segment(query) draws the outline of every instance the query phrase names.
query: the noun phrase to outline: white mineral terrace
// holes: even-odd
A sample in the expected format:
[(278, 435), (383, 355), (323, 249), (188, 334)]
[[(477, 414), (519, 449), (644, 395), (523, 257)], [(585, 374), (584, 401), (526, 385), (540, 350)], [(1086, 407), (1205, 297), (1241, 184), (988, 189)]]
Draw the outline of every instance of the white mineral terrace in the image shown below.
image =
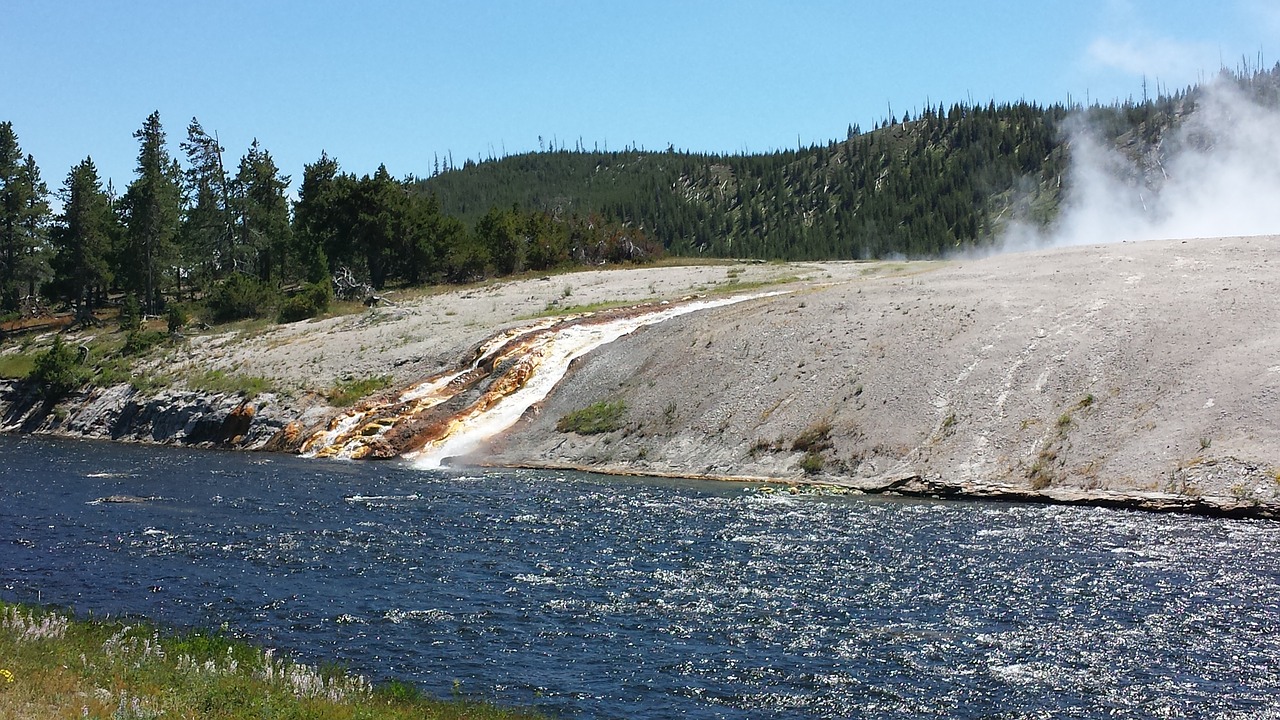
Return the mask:
[(598, 323), (573, 325), (556, 332), (544, 332), (530, 348), (528, 354), (520, 362), (533, 362), (537, 367), (524, 385), (485, 411), (458, 417), (447, 435), (408, 456), (417, 467), (427, 469), (438, 468), (446, 458), (465, 455), (473, 451), (482, 443), (514, 425), (527, 409), (547, 396), (565, 375), (571, 362), (594, 349), (626, 335), (641, 327), (658, 323), (688, 313), (785, 293), (771, 292), (686, 303), (635, 316)]
[[(485, 398), (449, 419), (440, 435), (405, 457), (421, 469), (439, 468), (445, 459), (470, 454), (486, 441), (512, 426), (533, 405), (543, 399), (564, 377), (572, 360), (643, 327), (697, 311), (785, 293), (770, 292), (675, 304), (627, 317), (594, 322), (589, 315), (577, 323), (552, 329), (566, 318), (555, 318), (504, 332), (483, 345), (472, 368), (431, 378), (403, 391), (394, 402), (413, 404), (408, 416), (420, 413), (449, 400), (459, 391), (454, 380), (472, 371), (518, 340), (521, 353), (506, 376), (523, 379), (514, 383), (496, 382)], [(336, 418), (325, 431), (316, 434), (303, 445), (304, 456), (359, 458), (370, 441), (384, 435), (399, 419), (377, 420), (379, 407), (365, 407)]]

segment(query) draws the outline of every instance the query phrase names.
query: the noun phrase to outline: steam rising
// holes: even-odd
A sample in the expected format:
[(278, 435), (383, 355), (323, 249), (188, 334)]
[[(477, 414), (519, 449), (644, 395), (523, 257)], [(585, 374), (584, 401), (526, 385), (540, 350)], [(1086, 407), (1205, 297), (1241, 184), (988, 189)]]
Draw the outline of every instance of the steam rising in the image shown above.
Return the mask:
[(1005, 251), (1048, 246), (1064, 246), (1140, 240), (1280, 234), (1280, 109), (1262, 106), (1225, 79), (1206, 87), (1193, 110), (1151, 147), (1141, 142), (1115, 144), (1100, 140), (1097, 132), (1081, 122), (1069, 136), (1071, 164), (1059, 219), (1047, 230), (1022, 224), (1011, 225), (1000, 244)]

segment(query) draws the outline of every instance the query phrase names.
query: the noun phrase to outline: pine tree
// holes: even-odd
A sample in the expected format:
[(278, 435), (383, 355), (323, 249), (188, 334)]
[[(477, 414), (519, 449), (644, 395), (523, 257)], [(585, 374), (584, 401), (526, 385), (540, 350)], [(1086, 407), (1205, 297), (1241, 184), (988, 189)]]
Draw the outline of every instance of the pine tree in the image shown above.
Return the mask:
[(223, 162), (224, 149), (217, 140), (206, 132), (197, 119), (193, 118), (188, 126), (187, 140), (180, 145), (187, 158), (188, 168), (185, 174), (185, 187), (188, 203), (183, 216), (180, 234), (180, 241), (185, 267), (191, 271), (197, 281), (207, 287), (215, 280), (224, 277), (235, 269), (233, 252), (234, 232), (230, 203), (230, 184)]
[(403, 187), (392, 178), (384, 165), (380, 165), (373, 177), (363, 176), (356, 186), (354, 196), (354, 229), (353, 238), (357, 246), (357, 252), (362, 253), (372, 286), (381, 289), (388, 279), (394, 261), (390, 256), (396, 245), (396, 232), (401, 226), (406, 207), (406, 197)]
[(89, 317), (93, 309), (105, 295), (111, 276), (108, 258), (116, 220), (92, 159), (88, 157), (69, 172), (62, 189), (63, 211), (58, 217), (51, 236), (55, 251), (52, 286), (55, 296), (68, 301), (76, 308), (78, 319)]
[(263, 150), (255, 138), (246, 155), (242, 157), (235, 180), (236, 196), (235, 205), (238, 216), (239, 247), (251, 257), (251, 263), (259, 279), (268, 283), (279, 283), (284, 280), (291, 233), (288, 201), (285, 194), (289, 184), (289, 178), (280, 174), (269, 152)]
[(346, 261), (339, 241), (339, 210), (336, 197), (340, 167), (337, 161), (322, 151), (321, 157), (313, 163), (304, 165), (298, 200), (294, 206), (292, 229), (296, 254), (310, 282), (318, 282), (327, 277), (332, 269)]
[(181, 210), (180, 167), (170, 157), (165, 145), (165, 136), (158, 111), (152, 113), (133, 136), (140, 141), (136, 178), (126, 191), (123, 202), (127, 228), (125, 250), (117, 259), (117, 275), (122, 281), (122, 286), (140, 298), (140, 303), (147, 314), (155, 314), (163, 304), (162, 293), (167, 284), (166, 274), (173, 269), (174, 243), (178, 229)]
[(29, 155), (24, 158), (11, 122), (0, 122), (0, 309), (11, 311), (17, 308), (21, 294), (33, 294), (39, 279), (43, 273), (39, 255), (50, 213), (47, 201), (47, 188), (42, 181), (34, 159)]

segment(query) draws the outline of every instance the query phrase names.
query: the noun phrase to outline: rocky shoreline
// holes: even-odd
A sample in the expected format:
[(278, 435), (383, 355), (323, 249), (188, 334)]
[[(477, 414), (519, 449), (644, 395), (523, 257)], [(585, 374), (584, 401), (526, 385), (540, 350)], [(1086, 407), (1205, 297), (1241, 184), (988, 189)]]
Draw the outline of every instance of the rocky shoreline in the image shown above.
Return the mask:
[[(250, 398), (172, 387), (145, 395), (126, 384), (74, 393), (53, 407), (22, 382), (0, 381), (0, 430), (158, 443), (290, 451), (339, 412), (324, 401), (324, 388), (342, 378), (386, 376), (394, 390), (450, 367), (492, 334), (531, 322), (518, 318), (576, 311), (574, 306), (615, 305), (776, 288), (791, 292), (676, 318), (635, 332), (576, 360), (565, 379), (510, 430), (464, 461), (490, 466), (566, 468), (596, 472), (822, 486), (845, 491), (956, 499), (1076, 504), (1229, 517), (1275, 518), (1280, 515), (1280, 285), (1280, 239), (1259, 237), (1150, 242), (1062, 249), (943, 263), (732, 264), (602, 271), (529, 279), (400, 299), (390, 308), (238, 335), (224, 332), (193, 338), (181, 352), (145, 360), (170, 367), (222, 369), (269, 378), (273, 390)], [(589, 436), (555, 429), (563, 415), (604, 401), (626, 407), (616, 427)]]

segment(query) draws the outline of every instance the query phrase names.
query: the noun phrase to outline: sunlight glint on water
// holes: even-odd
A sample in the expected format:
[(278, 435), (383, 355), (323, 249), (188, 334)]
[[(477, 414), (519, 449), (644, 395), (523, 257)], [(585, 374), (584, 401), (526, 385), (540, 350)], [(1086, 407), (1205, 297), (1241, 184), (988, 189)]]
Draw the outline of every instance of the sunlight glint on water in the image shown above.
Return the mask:
[[(1280, 669), (1280, 525), (1084, 508), (766, 495), (737, 485), (605, 478), (580, 474), (422, 472), (403, 464), (338, 463), (283, 457), (0, 438), (10, 496), (0, 508), (0, 525), (11, 540), (0, 558), (0, 595), (7, 599), (71, 604), (81, 611), (142, 614), (176, 626), (228, 627), (259, 642), (379, 677), (408, 677), (433, 694), (469, 693), (511, 704), (532, 704), (560, 717), (692, 718), (1147, 717), (1246, 718), (1276, 716)], [(115, 493), (155, 499), (139, 504), (89, 503)]]

